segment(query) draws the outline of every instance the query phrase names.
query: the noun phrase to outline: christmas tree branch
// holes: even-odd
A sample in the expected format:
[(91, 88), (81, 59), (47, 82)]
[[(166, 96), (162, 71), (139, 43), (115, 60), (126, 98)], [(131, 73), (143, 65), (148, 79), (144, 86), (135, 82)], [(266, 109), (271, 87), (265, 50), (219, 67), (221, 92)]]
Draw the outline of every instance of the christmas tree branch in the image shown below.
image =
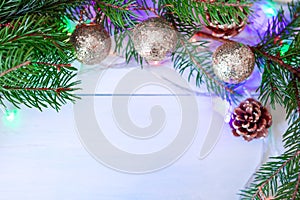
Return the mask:
[(158, 14), (155, 8), (149, 7), (144, 7), (139, 5), (135, 3), (127, 5), (119, 5), (121, 4), (117, 5), (111, 4), (98, 0), (97, 1), (97, 3), (104, 5), (104, 6), (114, 8), (114, 9), (127, 11), (131, 10), (135, 11), (133, 10), (146, 11), (150, 11), (154, 13), (158, 16)]
[[(187, 50), (187, 54), (192, 61), (195, 65), (198, 68), (204, 73), (206, 77), (213, 81), (219, 86), (223, 88), (228, 92), (232, 94), (235, 94), (234, 90), (233, 90), (230, 88), (229, 88), (222, 83), (218, 80), (217, 81), (216, 77), (213, 77), (213, 75), (207, 72), (205, 68), (199, 63), (195, 57), (191, 52)], [(181, 39), (180, 41), (180, 45), (181, 44), (183, 48), (188, 49), (186, 46), (185, 42)]]
[(60, 17), (63, 15), (68, 15), (68, 13), (66, 13), (66, 9), (76, 8), (76, 7), (81, 5), (85, 3), (86, 5), (87, 1), (85, 0), (21, 0), (23, 1), (15, 0), (14, 1), (8, 0), (2, 0), (0, 7), (1, 12), (0, 15), (0, 21), (1, 23), (5, 23), (23, 16), (27, 14), (40, 14), (44, 16), (49, 15), (53, 17)]
[[(99, 15), (100, 17), (102, 12), (104, 15), (104, 20), (101, 22), (106, 24), (105, 25), (109, 26), (110, 33), (113, 33), (112, 29), (114, 28), (118, 30), (126, 30), (133, 27), (137, 24), (138, 17), (134, 10), (130, 9), (136, 7), (136, 2), (131, 0), (124, 2), (120, 1), (104, 0), (98, 1), (100, 0), (96, 0), (95, 3), (94, 8), (97, 13), (98, 17)], [(109, 18), (111, 24), (107, 22)]]
[(26, 62), (20, 64), (14, 67), (10, 68), (5, 71), (1, 73), (0, 74), (0, 78), (11, 72), (16, 70), (22, 67), (30, 64), (31, 62), (30, 61), (26, 61)]
[[(255, 52), (259, 53), (259, 54), (264, 56), (265, 58), (269, 60), (277, 63), (281, 66), (288, 70), (294, 74), (299, 78), (300, 78), (300, 68), (294, 68), (290, 65), (285, 63), (280, 57), (276, 56), (269, 55), (268, 53), (263, 51), (256, 47), (251, 47), (250, 45), (251, 50), (255, 53)], [(233, 41), (223, 38), (216, 37), (208, 33), (206, 33), (202, 31), (197, 31), (195, 35), (200, 37), (210, 39), (221, 42), (225, 43), (226, 42), (231, 42)]]
[(242, 3), (238, 1), (237, 3), (233, 3), (221, 2), (216, 1), (202, 0), (193, 0), (196, 2), (200, 3), (213, 5), (220, 6), (235, 7), (250, 7), (254, 5), (252, 3), (248, 3), (244, 2)]
[(3, 76), (7, 75), (7, 74), (20, 68), (27, 65), (31, 64), (46, 65), (50, 66), (54, 66), (59, 70), (63, 67), (71, 67), (71, 64), (56, 64), (41, 62), (35, 62), (27, 61), (14, 67), (10, 68), (5, 71), (1, 73), (0, 74), (0, 79)]
[(297, 195), (299, 191), (300, 179), (300, 171), (299, 171), (297, 179), (297, 184), (296, 184), (292, 198), (292, 200), (297, 200)]
[(297, 84), (297, 80), (294, 78), (292, 82), (295, 89), (295, 93), (297, 102), (298, 110), (297, 110), (299, 114), (300, 117), (300, 95), (299, 90)]
[(61, 68), (66, 67), (66, 68), (71, 67), (71, 64), (57, 64), (53, 63), (39, 62), (32, 62), (32, 64), (45, 65), (56, 67), (56, 68), (59, 72), (61, 69)]
[[(4, 1), (0, 6), (0, 23), (5, 25), (0, 27), (0, 96), (0, 104), (6, 106), (3, 99), (19, 108), (21, 104), (30, 107), (41, 109), (49, 106), (57, 110), (69, 101), (73, 102), (77, 97), (72, 92), (78, 88), (74, 88), (79, 82), (73, 80), (76, 73), (75, 69), (70, 64), (75, 58), (73, 46), (69, 42), (69, 37), (62, 27), (62, 15), (68, 15), (66, 9), (70, 9), (79, 4), (79, 1), (75, 0), (68, 1), (64, 0), (58, 2), (57, 0), (52, 1), (48, 0), (44, 1), (39, 1), (26, 0), (21, 2), (20, 1), (12, 2)], [(7, 9), (10, 2), (10, 8), (14, 7), (15, 10)]]
[[(179, 35), (179, 42), (180, 46), (173, 54), (172, 60), (174, 61), (174, 68), (179, 70), (181, 74), (187, 69), (191, 69), (188, 77), (189, 81), (191, 77), (194, 76), (194, 72), (196, 72), (196, 84), (199, 85), (205, 81), (208, 91), (212, 91), (224, 99), (226, 99), (231, 102), (236, 100), (235, 98), (239, 95), (234, 91), (230, 85), (226, 85), (217, 78), (212, 71), (211, 66), (211, 62), (207, 61), (211, 59), (211, 53), (206, 46), (207, 42), (203, 41), (192, 42), (188, 39), (190, 34), (189, 26), (185, 28), (179, 24), (182, 22), (179, 17), (175, 17), (169, 16), (170, 13), (169, 8), (164, 8), (166, 9), (164, 12), (166, 19), (171, 22), (177, 31), (180, 30), (185, 33), (183, 35)], [(201, 46), (205, 52), (198, 51)]]
[(253, 196), (252, 197), (253, 200), (256, 196), (259, 196), (262, 191), (262, 193), (263, 195), (262, 189), (263, 191), (263, 189), (266, 185), (280, 173), (286, 165), (292, 161), (296, 157), (300, 155), (300, 150), (298, 151), (287, 160), (281, 164), (275, 172), (269, 176), (269, 178), (265, 180), (265, 181), (260, 184), (259, 185), (257, 190)]
[(280, 57), (271, 55), (266, 52), (262, 51), (258, 48), (254, 47), (250, 47), (253, 52), (257, 52), (265, 57), (267, 60), (272, 61), (278, 64), (282, 67), (283, 67), (292, 73), (298, 78), (300, 78), (300, 68), (294, 68), (290, 65), (285, 63)]
[(44, 88), (46, 87), (40, 88), (31, 88), (27, 87), (23, 88), (21, 87), (17, 87), (3, 86), (3, 88), (5, 88), (7, 90), (20, 90), (24, 91), (22, 90), (31, 91), (53, 91), (57, 93), (58, 94), (62, 92), (68, 91), (72, 91), (74, 89), (70, 88), (61, 87), (55, 88)]
[[(187, 24), (194, 22), (200, 24), (204, 23), (208, 25), (209, 23), (205, 16), (209, 15), (212, 20), (217, 22), (221, 25), (226, 24), (230, 24), (233, 22), (239, 23), (240, 19), (246, 19), (251, 12), (249, 5), (252, 4), (251, 2), (246, 0), (242, 0), (238, 1), (239, 0), (229, 2), (226, 6), (226, 2), (214, 1), (208, 1), (186, 0), (179, 1), (167, 0), (163, 0), (162, 4), (169, 5), (173, 5), (169, 7), (170, 12), (175, 14), (180, 17), (181, 21)], [(245, 4), (247, 6), (241, 6)]]

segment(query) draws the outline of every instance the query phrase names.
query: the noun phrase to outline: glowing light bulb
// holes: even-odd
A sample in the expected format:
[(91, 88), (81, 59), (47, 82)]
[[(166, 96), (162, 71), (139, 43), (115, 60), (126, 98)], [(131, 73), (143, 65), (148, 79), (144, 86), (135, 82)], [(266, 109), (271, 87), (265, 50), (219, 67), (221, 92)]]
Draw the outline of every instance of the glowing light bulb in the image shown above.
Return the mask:
[(281, 56), (284, 56), (286, 52), (288, 52), (290, 45), (288, 44), (284, 44), (286, 45), (283, 45), (280, 51)]
[(161, 62), (159, 61), (150, 61), (149, 64), (155, 66), (160, 66), (161, 64)]
[(190, 42), (192, 42), (192, 43), (197, 41), (195, 34), (191, 39), (190, 37)]
[(5, 117), (7, 121), (12, 122), (15, 118), (15, 113), (13, 112), (7, 112)]
[(263, 4), (262, 8), (267, 17), (273, 17), (277, 15), (277, 11), (273, 3), (268, 3), (264, 5)]
[(12, 109), (14, 110), (5, 110), (4, 113), (3, 117), (2, 117), (4, 124), (10, 127), (16, 127), (18, 126), (20, 121), (19, 116), (18, 110), (16, 109)]

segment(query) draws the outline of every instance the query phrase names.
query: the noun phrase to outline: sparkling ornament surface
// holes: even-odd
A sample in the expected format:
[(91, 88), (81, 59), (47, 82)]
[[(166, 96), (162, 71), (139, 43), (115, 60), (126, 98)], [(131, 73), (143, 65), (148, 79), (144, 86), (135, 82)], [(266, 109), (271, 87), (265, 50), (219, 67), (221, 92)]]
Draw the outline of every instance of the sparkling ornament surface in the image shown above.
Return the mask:
[(132, 38), (136, 51), (144, 58), (148, 61), (160, 61), (164, 59), (168, 53), (172, 52), (176, 46), (177, 42), (177, 33), (173, 27), (165, 20), (157, 17), (158, 18), (150, 18), (146, 20), (140, 24), (135, 27), (132, 34)]
[(254, 68), (255, 62), (255, 57), (253, 53), (249, 47), (235, 42), (229, 42), (224, 44), (217, 48), (213, 55), (213, 70), (217, 77), (221, 80), (228, 83), (235, 84), (239, 83), (243, 81), (249, 77), (252, 73)]
[(110, 51), (111, 45), (111, 40), (110, 36), (106, 30), (105, 31), (104, 27), (98, 24), (93, 24), (85, 25), (87, 24), (83, 24), (77, 26), (71, 37), (71, 41), (73, 44), (75, 48), (77, 55), (77, 59), (84, 64), (86, 64), (91, 65), (100, 63), (100, 62), (106, 58)]

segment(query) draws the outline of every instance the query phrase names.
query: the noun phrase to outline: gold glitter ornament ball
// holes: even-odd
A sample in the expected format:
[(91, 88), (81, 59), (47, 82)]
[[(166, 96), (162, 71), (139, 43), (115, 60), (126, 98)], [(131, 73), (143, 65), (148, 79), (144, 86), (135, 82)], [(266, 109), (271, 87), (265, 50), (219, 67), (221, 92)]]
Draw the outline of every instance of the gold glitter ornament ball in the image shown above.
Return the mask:
[(150, 18), (144, 21), (133, 29), (132, 36), (133, 43), (136, 51), (138, 52), (140, 56), (144, 58), (148, 61), (160, 61), (164, 59), (168, 53), (171, 53), (175, 49), (177, 42), (177, 33), (173, 27), (165, 20), (159, 17), (153, 17), (155, 18)]
[(217, 48), (213, 55), (213, 70), (217, 77), (221, 80), (227, 83), (236, 84), (241, 82), (248, 78), (252, 73), (254, 68), (255, 62), (255, 57), (253, 53), (249, 47), (235, 42), (229, 42), (224, 44)]
[(98, 24), (82, 24), (77, 26), (75, 30), (71, 36), (71, 41), (73, 44), (75, 48), (77, 56), (77, 59), (84, 64), (91, 65), (100, 63), (103, 60), (107, 57), (110, 51), (111, 47), (111, 40), (110, 36), (103, 26)]

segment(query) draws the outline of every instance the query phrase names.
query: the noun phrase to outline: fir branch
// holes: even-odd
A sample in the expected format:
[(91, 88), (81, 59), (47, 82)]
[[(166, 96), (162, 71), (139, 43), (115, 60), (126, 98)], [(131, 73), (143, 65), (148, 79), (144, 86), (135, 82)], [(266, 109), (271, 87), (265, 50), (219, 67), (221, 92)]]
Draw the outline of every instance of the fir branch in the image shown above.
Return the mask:
[(237, 3), (219, 2), (218, 1), (202, 0), (193, 0), (196, 2), (200, 3), (213, 5), (220, 6), (235, 7), (250, 7), (254, 5), (252, 3), (242, 2), (238, 1)]
[[(294, 189), (298, 189), (297, 185), (299, 180), (292, 180), (296, 182), (286, 182), (293, 185), (292, 186), (289, 191), (285, 190), (285, 184), (284, 184), (286, 180), (282, 179), (283, 176), (292, 176), (292, 174), (296, 174), (298, 178), (299, 173), (299, 169), (290, 166), (295, 166), (299, 165), (299, 161), (300, 149), (291, 155), (285, 154), (279, 157), (275, 158), (262, 166), (256, 174), (255, 180), (247, 190), (243, 190), (241, 194), (243, 199), (266, 199), (266, 196), (272, 196), (275, 198), (283, 199), (281, 198), (284, 197), (284, 199), (292, 199), (293, 196), (299, 196), (299, 191)], [(282, 185), (278, 186), (281, 182)]]
[(1, 12), (0, 13), (0, 22), (3, 23), (16, 19), (25, 15), (32, 14), (39, 14), (43, 16), (49, 15), (56, 18), (60, 18), (61, 16), (65, 14), (67, 15), (66, 10), (68, 9), (75, 8), (83, 4), (87, 4), (87, 0), (21, 0), (23, 1), (17, 0), (2, 0), (0, 7)]
[(20, 64), (14, 67), (8, 69), (0, 74), (0, 78), (11, 72), (16, 70), (22, 67), (30, 64), (31, 62), (32, 61), (27, 61), (25, 62)]
[[(104, 14), (106, 19), (110, 19), (111, 23), (113, 24), (115, 28), (123, 30), (126, 29), (134, 27), (137, 23), (137, 17), (136, 13), (132, 10), (128, 8), (133, 7), (136, 5), (135, 1), (131, 0), (124, 2), (120, 1), (108, 0), (101, 1), (97, 0), (95, 6), (94, 4), (95, 11), (99, 12)], [(97, 13), (98, 17), (101, 14)]]
[[(69, 71), (63, 70), (59, 72), (56, 70), (52, 71), (47, 68), (47, 66), (38, 68), (38, 69), (28, 64), (27, 69), (22, 69), (27, 71), (30, 70), (32, 75), (25, 74), (21, 77), (18, 77), (20, 80), (13, 78), (16, 74), (11, 75), (5, 79), (0, 80), (0, 92), (3, 98), (5, 98), (11, 103), (18, 108), (20, 104), (24, 104), (28, 107), (34, 107), (40, 110), (48, 105), (57, 110), (64, 104), (68, 101), (73, 101), (77, 98), (74, 94), (70, 93), (78, 89), (73, 87), (80, 83), (77, 81), (70, 81), (74, 78), (75, 74)], [(54, 73), (56, 78), (53, 78)], [(2, 105), (3, 103), (1, 100), (0, 102)]]
[(214, 74), (211, 67), (211, 53), (205, 45), (209, 42), (203, 41), (191, 42), (184, 37), (179, 37), (179, 42), (181, 45), (177, 49), (172, 55), (172, 59), (174, 62), (174, 68), (178, 70), (182, 75), (186, 71), (188, 71), (188, 80), (190, 81), (193, 76), (196, 80), (196, 85), (198, 86), (203, 83), (205, 83), (207, 88), (209, 92), (213, 92), (217, 95), (224, 99), (228, 100), (230, 102), (235, 102), (239, 95), (234, 89), (234, 85), (226, 84), (220, 81)]
[[(125, 56), (126, 62), (127, 63), (129, 63), (133, 57), (135, 61), (142, 66), (143, 66), (144, 60), (137, 52), (134, 47), (133, 41), (132, 40), (130, 31), (126, 30), (124, 32), (117, 34), (114, 35), (115, 40), (116, 44), (114, 52), (116, 52), (120, 54)], [(122, 48), (125, 46), (127, 48)]]
[(299, 171), (297, 180), (297, 184), (296, 184), (292, 198), (292, 200), (297, 200), (297, 196), (299, 191), (300, 179), (300, 171)]
[(295, 79), (293, 79), (292, 82), (295, 89), (295, 94), (297, 102), (298, 109), (297, 109), (299, 116), (300, 114), (300, 96), (299, 89), (297, 85), (297, 80)]
[(287, 160), (282, 163), (274, 173), (272, 173), (270, 177), (260, 184), (259, 188), (258, 189), (255, 194), (254, 194), (252, 199), (253, 199), (257, 196), (258, 196), (262, 189), (263, 188), (282, 171), (285, 166), (286, 168), (286, 165), (292, 161), (296, 157), (300, 155), (300, 150), (298, 151)]
[[(219, 25), (225, 24), (229, 24), (233, 22), (239, 23), (240, 19), (246, 20), (251, 13), (250, 7), (248, 7), (250, 1), (244, 0), (232, 2), (231, 1), (228, 5), (224, 5), (227, 3), (217, 2), (204, 1), (188, 0), (177, 1), (169, 0), (163, 0), (163, 4), (168, 5), (173, 5), (169, 6), (169, 10), (179, 16), (182, 22), (189, 23), (194, 22), (198, 24), (202, 24), (202, 19), (207, 26), (209, 23), (205, 16), (209, 15), (213, 22), (218, 22)], [(246, 4), (247, 6), (241, 6)], [(231, 3), (234, 4), (230, 6)]]
[(291, 18), (289, 21), (284, 15), (284, 10), (281, 8), (278, 12), (277, 16), (274, 17), (268, 21), (268, 28), (264, 34), (263, 36), (259, 35), (262, 40), (256, 47), (259, 49), (264, 49), (262, 50), (272, 52), (273, 49), (278, 49), (278, 40), (281, 41), (287, 42), (295, 39), (295, 38), (298, 34), (298, 29), (300, 22), (300, 15), (296, 14), (299, 12), (300, 5), (300, 1), (296, 2), (292, 2), (292, 4), (289, 4), (289, 7)]
[(300, 156), (300, 117), (291, 123), (289, 127), (284, 134), (283, 137), (284, 146), (286, 150), (281, 156), (276, 157), (272, 157), (270, 161), (266, 163), (255, 173), (255, 177), (254, 181), (249, 187), (241, 191), (242, 199), (261, 199), (266, 196), (270, 196), (271, 194), (277, 199), (298, 199), (300, 195), (299, 190)]
[[(13, 14), (5, 19), (11, 18), (12, 20), (8, 22), (9, 26), (0, 27), (0, 75), (0, 92), (1, 96), (0, 103), (5, 106), (4, 99), (18, 107), (22, 104), (31, 107), (41, 109), (49, 106), (57, 110), (69, 101), (73, 102), (77, 97), (72, 92), (77, 89), (74, 86), (80, 83), (73, 80), (76, 74), (75, 70), (70, 64), (75, 58), (73, 46), (69, 42), (69, 36), (61, 28), (61, 13), (59, 10), (54, 17), (54, 13), (42, 15), (33, 11), (36, 7), (25, 13), (21, 13), (13, 10), (14, 16), (20, 16), (14, 19)], [(44, 88), (53, 88), (48, 90)]]
[(129, 11), (130, 10), (135, 11), (139, 10), (137, 11), (150, 11), (157, 15), (158, 17), (158, 14), (156, 10), (156, 9), (149, 7), (144, 7), (139, 5), (135, 3), (131, 4), (126, 6), (122, 5), (119, 4), (119, 5), (110, 4), (99, 0), (97, 0), (97, 3), (104, 5), (104, 6), (113, 8), (117, 10)]
[(285, 63), (279, 56), (275, 56), (271, 55), (266, 52), (262, 51), (258, 48), (254, 47), (250, 47), (253, 52), (256, 52), (265, 57), (267, 60), (272, 61), (278, 64), (282, 67), (283, 67), (288, 70), (292, 73), (298, 78), (300, 78), (300, 68), (294, 68), (290, 65)]
[(164, 18), (172, 24), (173, 26), (180, 34), (188, 39), (192, 37), (195, 33), (196, 32), (201, 29), (201, 25), (199, 25), (193, 22), (188, 23), (188, 24), (181, 20), (180, 16), (176, 15), (176, 13), (171, 13), (173, 12), (169, 9), (169, 5), (165, 5), (161, 4), (163, 5), (159, 5), (158, 9), (162, 17)]
[(57, 93), (58, 94), (62, 92), (71, 91), (72, 91), (75, 89), (62, 87), (54, 88), (48, 88), (44, 87), (40, 88), (36, 88), (24, 87), (26, 88), (19, 87), (3, 86), (4, 89), (14, 91), (20, 90), (23, 91), (23, 90), (30, 91), (53, 91)]
[(190, 58), (197, 68), (198, 68), (204, 73), (206, 77), (215, 82), (215, 84), (221, 87), (224, 87), (225, 90), (230, 93), (233, 94), (235, 93), (232, 89), (226, 86), (218, 80), (217, 81), (216, 77), (213, 77), (213, 75), (207, 71), (206, 70), (202, 65), (202, 64), (199, 63), (196, 58), (191, 52), (187, 50), (188, 49), (186, 45), (186, 41), (185, 43), (181, 38), (180, 43), (182, 46), (182, 47), (186, 49), (187, 51), (186, 51), (189, 58)]
[(61, 69), (61, 68), (66, 67), (67, 68), (71, 67), (71, 64), (57, 64), (53, 63), (39, 62), (31, 62), (34, 64), (40, 65), (44, 65), (56, 67), (56, 68), (59, 72)]

